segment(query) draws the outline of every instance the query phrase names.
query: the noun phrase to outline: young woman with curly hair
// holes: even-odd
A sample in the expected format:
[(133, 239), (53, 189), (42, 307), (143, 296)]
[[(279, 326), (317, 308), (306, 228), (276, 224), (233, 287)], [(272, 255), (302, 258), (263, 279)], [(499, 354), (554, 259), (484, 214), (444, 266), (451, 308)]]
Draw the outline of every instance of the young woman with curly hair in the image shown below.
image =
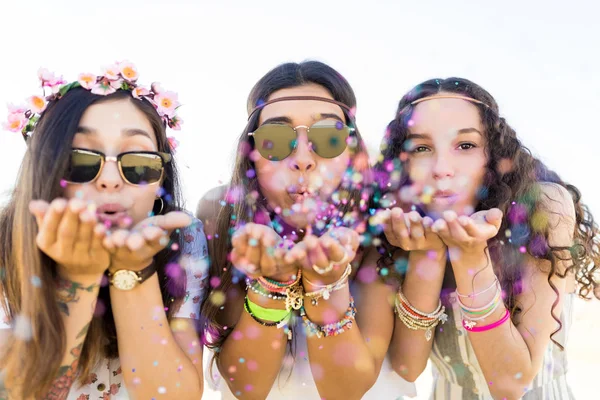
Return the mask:
[(492, 398), (561, 399), (573, 397), (565, 379), (567, 361), (564, 349), (572, 315), (572, 305), (574, 297), (599, 297), (597, 270), (600, 263), (598, 229), (575, 187), (566, 183), (525, 148), (514, 131), (500, 115), (497, 103), (487, 91), (465, 78), (431, 79), (418, 85), (401, 99), (394, 119), (390, 123), (382, 145), (382, 154), (376, 168), (376, 181), (386, 191), (376, 198), (379, 207), (387, 209), (380, 214), (387, 247), (379, 261), (379, 268), (392, 268), (404, 276), (395, 300), (396, 321), (390, 352), (395, 370), (408, 380), (414, 380), (424, 369), (429, 356), (435, 371), (434, 399), (485, 399)]

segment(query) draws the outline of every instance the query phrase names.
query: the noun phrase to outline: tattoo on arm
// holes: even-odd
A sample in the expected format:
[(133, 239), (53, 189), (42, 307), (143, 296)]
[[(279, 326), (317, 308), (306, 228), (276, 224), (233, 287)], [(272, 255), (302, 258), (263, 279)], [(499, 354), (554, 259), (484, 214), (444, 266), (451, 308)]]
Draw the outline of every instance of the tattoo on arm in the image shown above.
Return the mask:
[[(62, 400), (66, 399), (72, 385), (76, 378), (79, 359), (84, 341), (81, 341), (78, 345), (70, 350), (70, 353), (74, 358), (73, 362), (69, 365), (60, 367), (58, 373), (57, 377), (52, 383), (49, 390), (43, 398), (43, 400)], [(77, 339), (85, 337), (90, 324), (88, 323), (76, 336)]]
[(86, 287), (76, 282), (61, 278), (59, 278), (57, 282), (57, 299), (60, 310), (66, 315), (69, 315), (68, 303), (75, 303), (79, 301), (79, 297), (76, 291), (81, 290), (91, 292), (98, 288), (100, 286), (96, 283)]

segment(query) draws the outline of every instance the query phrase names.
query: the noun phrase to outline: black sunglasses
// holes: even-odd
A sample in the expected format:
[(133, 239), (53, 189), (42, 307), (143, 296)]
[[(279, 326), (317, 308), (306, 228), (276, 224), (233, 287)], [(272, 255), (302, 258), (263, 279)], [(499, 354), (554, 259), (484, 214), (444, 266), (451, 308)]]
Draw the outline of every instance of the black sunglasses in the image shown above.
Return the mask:
[(134, 185), (142, 185), (153, 184), (161, 181), (164, 173), (164, 167), (166, 163), (170, 162), (172, 158), (170, 154), (166, 153), (146, 151), (134, 151), (121, 153), (115, 157), (107, 156), (101, 152), (92, 150), (75, 148), (72, 150), (68, 169), (65, 178), (66, 182), (80, 184), (94, 182), (100, 174), (105, 162), (117, 162), (119, 171), (122, 178), (125, 182)]

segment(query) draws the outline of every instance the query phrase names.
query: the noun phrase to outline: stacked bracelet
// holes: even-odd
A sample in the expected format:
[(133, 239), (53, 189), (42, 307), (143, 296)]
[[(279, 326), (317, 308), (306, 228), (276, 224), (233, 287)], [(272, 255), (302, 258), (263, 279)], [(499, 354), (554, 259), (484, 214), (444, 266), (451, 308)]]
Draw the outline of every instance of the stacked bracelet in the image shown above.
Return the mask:
[(270, 327), (276, 326), (279, 330), (282, 326), (288, 335), (288, 340), (291, 340), (291, 331), (289, 327), (289, 321), (292, 315), (290, 311), (286, 310), (264, 308), (254, 303), (245, 296), (244, 309), (254, 320), (263, 326)]
[(320, 298), (327, 300), (330, 298), (331, 293), (335, 292), (347, 286), (349, 277), (352, 271), (352, 267), (349, 263), (341, 277), (337, 281), (330, 284), (324, 285), (320, 285), (309, 281), (305, 276), (304, 281), (314, 287), (318, 288), (318, 290), (311, 292), (305, 292), (304, 296), (311, 299), (311, 304), (316, 306)]
[(285, 300), (285, 306), (287, 311), (296, 310), (300, 309), (303, 303), (303, 290), (300, 284), (302, 276), (301, 270), (299, 270), (294, 279), (284, 282), (280, 282), (264, 277), (260, 277), (255, 280), (247, 280), (247, 286), (255, 292), (263, 296), (277, 300)]
[(254, 292), (264, 297), (267, 297), (271, 299), (278, 300), (285, 300), (286, 296), (277, 292), (272, 292), (262, 287), (258, 281), (259, 280), (247, 278), (246, 281), (247, 289), (251, 289)]
[(427, 341), (430, 341), (433, 335), (433, 330), (440, 322), (445, 323), (448, 317), (445, 313), (445, 308), (439, 300), (436, 310), (431, 313), (425, 313), (416, 309), (411, 305), (403, 294), (401, 290), (399, 290), (395, 300), (395, 311), (397, 315), (407, 328), (414, 330), (425, 330), (425, 337)]
[[(458, 299), (459, 308), (463, 318), (463, 326), (470, 331), (481, 331), (477, 328), (475, 328), (479, 321), (482, 321), (492, 315), (502, 303), (502, 296), (501, 287), (498, 280), (496, 278), (493, 283), (487, 288), (477, 293), (470, 295), (462, 295), (456, 291)], [(491, 289), (495, 287), (496, 291), (494, 297), (490, 302), (483, 306), (475, 308), (465, 305), (461, 299), (462, 298), (473, 298)]]
[(308, 336), (316, 336), (319, 338), (331, 336), (337, 336), (352, 328), (356, 314), (356, 310), (354, 300), (351, 295), (349, 306), (345, 314), (343, 319), (337, 322), (321, 326), (314, 323), (307, 317), (304, 307), (300, 307), (300, 314), (303, 320), (306, 330)]

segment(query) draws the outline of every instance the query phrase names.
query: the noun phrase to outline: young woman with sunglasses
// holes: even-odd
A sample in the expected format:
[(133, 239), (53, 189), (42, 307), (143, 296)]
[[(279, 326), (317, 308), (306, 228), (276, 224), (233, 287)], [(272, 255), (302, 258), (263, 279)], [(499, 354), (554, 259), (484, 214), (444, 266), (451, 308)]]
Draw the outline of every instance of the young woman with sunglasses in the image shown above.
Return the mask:
[(203, 393), (202, 352), (194, 320), (199, 318), (200, 304), (207, 271), (205, 239), (201, 224), (183, 212), (177, 172), (165, 128), (178, 126), (176, 95), (155, 85), (150, 89), (138, 85), (136, 68), (128, 63), (120, 63), (105, 70), (103, 76), (81, 75), (78, 81), (68, 84), (44, 70), (39, 70), (43, 89), (51, 91), (49, 97), (33, 96), (27, 107), (12, 107), (7, 128), (24, 135), (27, 149), (10, 202), (0, 213), (1, 294), (3, 298), (0, 316), (0, 339), (2, 381), (0, 399), (104, 399), (155, 398), (199, 399)]
[(434, 399), (487, 399), (492, 398), (569, 399), (574, 398), (566, 382), (567, 360), (564, 349), (572, 317), (572, 304), (576, 294), (582, 297), (600, 296), (597, 273), (600, 262), (598, 229), (575, 187), (566, 183), (531, 154), (519, 141), (515, 132), (499, 114), (498, 104), (486, 90), (464, 78), (431, 79), (417, 86), (402, 98), (383, 142), (383, 157), (377, 168), (380, 187), (389, 188), (379, 205), (389, 210), (382, 212), (384, 233), (393, 250), (380, 259), (380, 266), (394, 264), (403, 267), (404, 280), (395, 300), (396, 322), (390, 353), (397, 372), (412, 382), (423, 370), (429, 356), (434, 368)]
[(364, 231), (363, 211), (368, 203), (368, 156), (354, 121), (355, 96), (347, 81), (331, 67), (318, 62), (282, 64), (268, 73), (253, 87), (248, 100), (248, 124), (240, 136), (234, 173), (228, 187), (213, 190), (199, 203), (198, 214), (205, 224), (211, 260), (211, 293), (203, 307), (203, 317), (207, 319), (206, 344), (215, 350), (217, 369), (208, 380), (215, 380), (223, 398), (272, 399), (294, 398), (367, 399), (396, 398), (413, 388), (393, 373), (385, 356), (394, 325), (387, 298), (392, 294), (386, 286), (372, 280), (376, 259), (359, 251), (359, 233)]

